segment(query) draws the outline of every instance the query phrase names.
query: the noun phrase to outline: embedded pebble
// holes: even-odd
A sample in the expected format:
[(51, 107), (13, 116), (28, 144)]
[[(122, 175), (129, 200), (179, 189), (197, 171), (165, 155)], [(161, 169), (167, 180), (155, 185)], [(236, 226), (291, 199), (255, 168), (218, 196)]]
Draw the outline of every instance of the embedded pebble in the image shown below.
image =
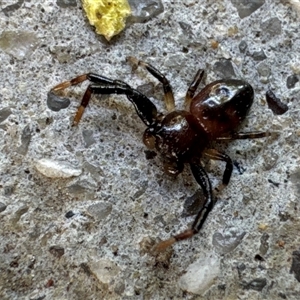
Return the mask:
[(73, 184), (69, 186), (68, 187), (68, 192), (74, 194), (79, 194), (83, 193), (81, 194), (88, 192), (88, 187), (87, 189), (85, 185), (81, 185), (80, 183), (76, 183), (74, 184)]
[(195, 294), (201, 295), (205, 292), (211, 287), (218, 276), (220, 272), (220, 259), (212, 254), (211, 256), (204, 256), (189, 266), (185, 273), (179, 280), (178, 284), (181, 289)]
[(164, 10), (163, 3), (159, 0), (128, 0), (128, 2), (132, 11), (132, 15), (128, 17), (127, 22), (127, 24), (134, 23), (142, 23), (146, 22), (162, 13)]
[(176, 70), (180, 71), (183, 67), (185, 63), (185, 56), (180, 53), (181, 54), (169, 54), (166, 58), (164, 62), (164, 66), (170, 68), (174, 68)]
[(96, 142), (93, 135), (93, 130), (83, 130), (82, 133), (83, 138), (85, 143), (85, 147), (87, 148)]
[(269, 248), (269, 242), (268, 244), (269, 234), (265, 233), (264, 232), (260, 240), (261, 243), (259, 248), (260, 252), (260, 253), (262, 256), (266, 254)]
[(263, 83), (267, 83), (268, 81), (268, 79), (271, 73), (271, 69), (270, 68), (265, 62), (261, 62), (257, 67), (257, 72), (259, 73), (261, 80)]
[(268, 281), (264, 278), (257, 278), (248, 283), (243, 283), (243, 285), (245, 289), (250, 289), (258, 291), (262, 291), (262, 289), (266, 286), (267, 282)]
[(279, 35), (281, 34), (282, 29), (281, 22), (276, 16), (265, 21), (261, 24), (261, 28), (263, 32), (268, 34), (272, 36)]
[(237, 10), (240, 17), (240, 18), (244, 18), (250, 15), (255, 11), (261, 7), (265, 2), (265, 0), (251, 0), (253, 1), (245, 0), (231, 0), (231, 1), (233, 5)]
[(93, 177), (98, 178), (100, 177), (98, 176), (104, 176), (102, 169), (98, 166), (90, 163), (86, 161), (83, 165), (85, 170), (90, 173)]
[(52, 92), (49, 92), (47, 95), (47, 105), (49, 109), (56, 112), (66, 108), (70, 105), (70, 99), (66, 98), (63, 98), (58, 96)]
[(178, 22), (180, 26), (183, 31), (184, 35), (188, 36), (192, 34), (193, 30), (192, 32), (192, 26), (190, 24), (183, 22)]
[(7, 205), (2, 202), (0, 202), (0, 212), (2, 212), (6, 210), (7, 206)]
[(8, 186), (4, 186), (4, 193), (3, 191), (4, 196), (11, 196), (13, 193), (15, 189), (14, 185), (10, 185)]
[(32, 132), (30, 124), (27, 124), (23, 129), (21, 137), (21, 145), (18, 149), (17, 152), (23, 155), (25, 155), (27, 153), (28, 149), (32, 136)]
[(97, 184), (91, 177), (87, 177), (87, 178), (74, 181), (67, 187), (69, 192), (75, 194), (79, 194), (83, 193), (84, 194), (88, 193), (92, 194), (95, 189), (97, 185)]
[(58, 258), (59, 258), (64, 255), (65, 251), (63, 247), (57, 245), (53, 245), (55, 246), (51, 246), (49, 249), (49, 252), (54, 256)]
[(228, 253), (234, 250), (241, 242), (246, 233), (244, 232), (239, 235), (234, 232), (230, 232), (223, 235), (218, 232), (213, 235), (213, 240), (212, 242), (215, 247), (219, 253), (224, 254)]
[(94, 261), (89, 265), (90, 269), (90, 270), (99, 281), (104, 284), (109, 284), (120, 272), (120, 268), (112, 261), (104, 259), (102, 259), (98, 261)]
[(0, 112), (0, 123), (7, 119), (11, 113), (12, 113), (10, 108), (8, 107), (1, 109)]
[(239, 49), (241, 53), (245, 53), (248, 47), (247, 43), (245, 41), (241, 41), (239, 45)]
[(29, 207), (27, 206), (21, 206), (14, 214), (11, 220), (12, 225), (14, 225), (19, 221), (22, 216), (23, 215), (28, 211)]
[(42, 174), (47, 177), (52, 178), (69, 178), (74, 176), (78, 176), (82, 173), (82, 169), (76, 168), (66, 163), (60, 161), (56, 161), (49, 159), (44, 159), (46, 158), (38, 160), (35, 164), (35, 168)]
[(235, 77), (235, 74), (231, 61), (226, 59), (221, 59), (221, 60), (215, 63), (214, 66), (214, 72), (215, 72), (222, 78), (231, 78)]
[(194, 215), (198, 213), (201, 207), (203, 207), (203, 206), (205, 202), (205, 198), (203, 192), (200, 190), (198, 190), (195, 194), (187, 198), (184, 203), (183, 207), (183, 211), (181, 215), (182, 217), (186, 217)]
[(300, 281), (300, 252), (298, 249), (297, 251), (293, 251), (292, 256), (292, 264), (291, 266), (290, 273), (294, 273), (295, 277), (299, 283)]
[(15, 3), (10, 5), (9, 5), (2, 9), (2, 12), (7, 16), (21, 8), (25, 0), (20, 0)]
[(61, 7), (62, 8), (76, 7), (77, 5), (77, 1), (75, 0), (57, 0), (56, 2), (57, 6)]
[(277, 115), (281, 115), (285, 113), (288, 109), (288, 108), (287, 104), (283, 103), (271, 90), (268, 90), (266, 93), (266, 99), (269, 109), (271, 109), (274, 114)]
[(299, 195), (300, 193), (300, 171), (298, 168), (298, 170), (290, 175), (290, 181), (292, 182), (296, 189)]
[(110, 203), (104, 202), (99, 202), (89, 206), (87, 210), (89, 214), (90, 214), (100, 220), (104, 219), (105, 218), (110, 214), (112, 210), (112, 206)]
[(116, 282), (114, 289), (114, 292), (118, 295), (122, 295), (125, 289), (125, 283), (123, 282), (118, 282), (120, 281)]
[(3, 31), (1, 35), (0, 36), (0, 48), (8, 54), (12, 55), (14, 57), (19, 60), (21, 60), (25, 58), (28, 58), (36, 48), (38, 45), (38, 39), (35, 34), (36, 33), (25, 31)]
[(267, 154), (262, 156), (264, 160), (263, 163), (264, 169), (268, 171), (269, 170), (270, 170), (276, 165), (279, 158), (278, 154), (273, 151), (271, 151)]
[(255, 50), (252, 54), (253, 59), (256, 61), (261, 61), (266, 59), (267, 57), (262, 49), (256, 51)]
[(137, 87), (137, 90), (146, 96), (150, 98), (151, 97), (153, 97), (154, 91), (154, 85), (151, 81), (150, 83), (146, 83), (141, 85)]

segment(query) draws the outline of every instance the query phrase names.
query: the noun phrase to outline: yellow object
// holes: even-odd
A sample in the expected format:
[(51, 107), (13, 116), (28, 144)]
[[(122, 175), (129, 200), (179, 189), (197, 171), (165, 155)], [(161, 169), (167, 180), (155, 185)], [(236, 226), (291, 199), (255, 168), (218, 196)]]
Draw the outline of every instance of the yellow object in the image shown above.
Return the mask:
[(125, 27), (125, 21), (127, 17), (131, 14), (131, 9), (129, 5), (127, 0), (82, 0), (82, 4), (85, 11), (88, 19), (91, 25), (95, 27), (97, 33), (102, 35), (108, 40), (122, 31)]

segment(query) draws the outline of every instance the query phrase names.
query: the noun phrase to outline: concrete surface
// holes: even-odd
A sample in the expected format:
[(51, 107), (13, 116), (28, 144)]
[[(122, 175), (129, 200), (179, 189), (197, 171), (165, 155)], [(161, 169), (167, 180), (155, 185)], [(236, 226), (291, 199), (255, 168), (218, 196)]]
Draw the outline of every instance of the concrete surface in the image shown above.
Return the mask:
[[(0, 250), (0, 299), (299, 299), (300, 287), (299, 149), (300, 49), (299, 29), (300, 25), (299, 1), (192, 1), (162, 1), (165, 11), (145, 23), (134, 23), (109, 43), (96, 35), (83, 14), (79, 1), (14, 1), (0, 2), (0, 59), (1, 63), (0, 100), (0, 189), (1, 231)], [(156, 260), (147, 253), (147, 241), (163, 239), (188, 227), (194, 218), (184, 211), (187, 198), (191, 200), (199, 188), (187, 168), (176, 180), (165, 177), (159, 156), (150, 159), (142, 142), (143, 125), (124, 96), (94, 97), (78, 127), (71, 127), (72, 120), (87, 84), (67, 89), (61, 99), (48, 99), (48, 92), (56, 84), (84, 73), (93, 72), (125, 81), (134, 87), (142, 86), (153, 94), (152, 101), (163, 111), (161, 84), (142, 69), (133, 72), (125, 60), (129, 55), (148, 61), (160, 69), (168, 78), (173, 86), (177, 107), (181, 106), (187, 87), (199, 67), (206, 70), (206, 83), (225, 76), (243, 78), (252, 84), (256, 93), (255, 102), (242, 130), (266, 130), (278, 132), (278, 136), (255, 140), (236, 141), (226, 144), (226, 151), (236, 163), (232, 178), (227, 188), (220, 192), (215, 191), (217, 203), (200, 233), (192, 239), (177, 244), (165, 256)], [(276, 116), (267, 106), (264, 93), (270, 88), (288, 107), (288, 112)], [(214, 187), (220, 182), (224, 163), (204, 161)], [(59, 175), (49, 178), (36, 168), (41, 159), (47, 172), (54, 166)], [(65, 171), (73, 177), (64, 177)]]

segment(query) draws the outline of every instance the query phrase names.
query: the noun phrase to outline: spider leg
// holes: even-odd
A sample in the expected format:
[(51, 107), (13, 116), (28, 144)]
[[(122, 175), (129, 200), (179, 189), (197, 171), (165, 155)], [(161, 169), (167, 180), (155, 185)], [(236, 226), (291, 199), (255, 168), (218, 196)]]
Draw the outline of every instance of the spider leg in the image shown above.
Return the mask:
[(187, 239), (191, 237), (195, 234), (199, 232), (203, 225), (209, 213), (212, 209), (214, 205), (212, 190), (211, 184), (208, 176), (206, 172), (203, 168), (199, 163), (190, 163), (191, 170), (197, 182), (203, 190), (204, 196), (206, 200), (204, 205), (201, 208), (197, 215), (191, 228), (184, 231), (174, 236), (167, 240), (163, 241), (159, 243), (154, 246), (153, 251), (155, 253), (163, 251), (170, 246), (176, 242)]
[(216, 140), (221, 141), (233, 140), (238, 139), (253, 139), (267, 137), (273, 134), (269, 132), (255, 131), (251, 131), (253, 132), (246, 132), (234, 133), (227, 135), (229, 136), (217, 137)]
[(163, 84), (164, 96), (164, 100), (166, 107), (169, 112), (173, 111), (175, 109), (175, 105), (173, 92), (170, 84), (167, 78), (158, 70), (150, 64), (147, 63), (139, 60), (133, 57), (129, 56), (127, 59), (133, 66), (133, 68), (138, 68), (136, 67), (141, 66), (143, 67), (157, 79)]
[(233, 168), (233, 164), (231, 158), (226, 154), (214, 149), (207, 149), (202, 153), (206, 156), (211, 159), (224, 161), (226, 164), (225, 170), (223, 176), (222, 184), (225, 185), (226, 185), (229, 183), (231, 176)]
[(200, 83), (202, 81), (204, 74), (204, 70), (200, 69), (199, 69), (189, 87), (186, 94), (185, 98), (185, 102), (184, 104), (186, 109), (189, 110), (190, 104)]
[(129, 101), (133, 103), (134, 106), (138, 115), (144, 123), (148, 126), (156, 122), (157, 114), (157, 110), (154, 104), (144, 95), (138, 91), (132, 88), (124, 82), (117, 80), (113, 80), (103, 76), (91, 73), (81, 75), (75, 78), (65, 82), (59, 84), (52, 89), (52, 91), (56, 92), (64, 89), (73, 85), (76, 85), (86, 80), (92, 82), (87, 88), (82, 99), (81, 104), (77, 111), (75, 116), (73, 125), (77, 125), (81, 118), (85, 109), (90, 101), (92, 94), (122, 94), (126, 95)]
[[(232, 161), (230, 157), (229, 156), (214, 149), (206, 149), (203, 153), (203, 154), (211, 159), (220, 160), (225, 161), (226, 163), (225, 171), (224, 171), (222, 184), (224, 185), (220, 187), (219, 186), (218, 190), (221, 190), (224, 186), (228, 184), (232, 173), (233, 167)], [(238, 139), (253, 139), (266, 137), (271, 135), (272, 133), (268, 132), (254, 131), (252, 132), (247, 132), (233, 133), (227, 136), (221, 137), (216, 138), (216, 140), (221, 141), (226, 141)]]
[(63, 90), (71, 86), (80, 84), (80, 83), (84, 81), (89, 80), (89, 74), (83, 74), (79, 76), (76, 76), (78, 77), (72, 79), (68, 81), (63, 82), (57, 85), (50, 90), (53, 92), (55, 92)]

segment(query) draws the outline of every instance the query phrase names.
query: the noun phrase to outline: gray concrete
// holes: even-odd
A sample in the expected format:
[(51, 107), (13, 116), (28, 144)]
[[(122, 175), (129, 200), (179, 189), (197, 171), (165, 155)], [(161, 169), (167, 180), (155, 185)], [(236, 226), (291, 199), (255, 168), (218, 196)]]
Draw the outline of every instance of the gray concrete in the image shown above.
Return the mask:
[[(299, 149), (300, 49), (299, 29), (300, 23), (299, 1), (249, 1), (232, 1), (163, 1), (164, 12), (144, 23), (134, 23), (109, 43), (95, 34), (82, 12), (79, 1), (36, 1), (0, 1), (0, 59), (1, 63), (0, 100), (0, 184), (1, 190), (0, 299), (299, 299), (300, 287)], [(227, 188), (214, 194), (218, 201), (200, 234), (189, 240), (176, 244), (169, 253), (157, 261), (144, 250), (147, 239), (164, 239), (188, 227), (194, 217), (184, 217), (184, 202), (199, 189), (187, 168), (176, 180), (165, 177), (160, 158), (146, 159), (142, 136), (144, 126), (124, 96), (94, 97), (78, 127), (70, 127), (86, 85), (68, 89), (58, 103), (47, 103), (47, 95), (51, 88), (60, 82), (86, 72), (94, 72), (125, 81), (135, 87), (151, 82), (153, 86), (153, 102), (163, 111), (161, 85), (141, 68), (133, 74), (125, 59), (129, 55), (148, 61), (159, 68), (173, 84), (177, 107), (181, 107), (187, 87), (199, 67), (207, 70), (206, 83), (225, 76), (245, 79), (252, 84), (256, 93), (255, 102), (242, 130), (268, 130), (280, 133), (277, 137), (229, 142), (226, 151), (236, 163), (231, 181)], [(267, 106), (264, 93), (270, 88), (290, 108), (284, 115), (275, 115)], [(224, 163), (204, 161), (214, 186), (220, 182)], [(46, 177), (50, 165), (46, 165), (44, 175), (37, 164), (42, 159), (52, 162), (59, 176)]]

